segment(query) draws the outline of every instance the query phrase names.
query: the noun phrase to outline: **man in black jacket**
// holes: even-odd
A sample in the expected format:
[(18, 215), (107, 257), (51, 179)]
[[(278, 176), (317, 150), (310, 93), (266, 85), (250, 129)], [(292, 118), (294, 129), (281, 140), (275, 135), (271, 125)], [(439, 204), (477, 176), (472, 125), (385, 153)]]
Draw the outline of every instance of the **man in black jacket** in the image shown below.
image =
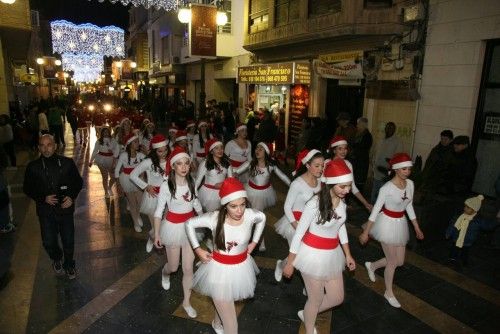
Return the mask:
[[(55, 153), (56, 147), (54, 139), (51, 135), (46, 134), (39, 139), (39, 149), (41, 156), (37, 159), (29, 163), (26, 169), (24, 180), (24, 193), (35, 201), (41, 229), (41, 234), (44, 247), (53, 262), (53, 269), (59, 275), (65, 270), (68, 277), (73, 280), (76, 276), (74, 256), (74, 202), (82, 188), (83, 181), (73, 160)], [(59, 234), (62, 242), (62, 251), (59, 245), (58, 236)], [(64, 254), (64, 265), (62, 262)]]

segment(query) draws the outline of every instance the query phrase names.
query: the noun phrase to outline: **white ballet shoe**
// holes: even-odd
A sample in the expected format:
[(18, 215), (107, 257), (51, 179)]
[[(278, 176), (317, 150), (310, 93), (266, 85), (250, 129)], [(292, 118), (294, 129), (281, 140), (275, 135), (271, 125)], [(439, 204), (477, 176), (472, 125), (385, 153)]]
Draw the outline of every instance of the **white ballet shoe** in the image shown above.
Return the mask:
[(144, 224), (142, 219), (140, 216), (138, 219), (138, 225), (141, 227), (143, 227)]
[(142, 229), (140, 225), (138, 224), (134, 224), (134, 229), (137, 233), (141, 233), (142, 231)]
[(371, 282), (375, 282), (376, 280), (375, 272), (371, 269), (371, 262), (365, 262), (365, 266), (367, 270), (368, 275)]
[(162, 273), (162, 286), (164, 290), (168, 291), (170, 288), (170, 275), (166, 275)]
[(213, 320), (211, 324), (212, 327), (216, 334), (224, 334), (224, 332), (223, 328), (217, 327), (215, 324), (215, 320)]
[(150, 238), (149, 237), (146, 245), (146, 250), (149, 254), (152, 251), (154, 244), (152, 239)]
[(302, 292), (304, 296), (308, 296), (306, 288), (304, 287), (302, 291)]
[[(299, 310), (297, 314), (300, 320), (304, 323), (304, 317), (303, 310)], [(317, 334), (317, 331), (315, 326), (314, 329), (314, 334)]]
[(265, 252), (266, 250), (266, 248), (264, 240), (263, 239), (259, 246), (259, 249), (257, 249), (261, 252)]
[(277, 282), (281, 282), (283, 274), (282, 261), (283, 260), (277, 260), (275, 271), (274, 273), (275, 279)]
[(384, 295), (385, 299), (387, 300), (390, 305), (396, 308), (400, 308), (401, 306), (401, 305), (398, 301), (394, 296), (391, 297), (387, 295), (387, 292), (385, 292)]
[(191, 318), (196, 318), (197, 316), (197, 312), (191, 305), (187, 306), (184, 306), (183, 304), (183, 308), (188, 316)]

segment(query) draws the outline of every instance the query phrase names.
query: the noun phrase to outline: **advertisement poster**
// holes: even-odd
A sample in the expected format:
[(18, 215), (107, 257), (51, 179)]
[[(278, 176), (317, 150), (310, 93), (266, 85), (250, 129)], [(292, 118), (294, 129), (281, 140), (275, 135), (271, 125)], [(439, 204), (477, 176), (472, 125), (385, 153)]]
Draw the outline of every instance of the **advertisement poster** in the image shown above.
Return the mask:
[(296, 143), (299, 136), (301, 132), (302, 126), (302, 120), (306, 117), (308, 113), (309, 101), (309, 87), (305, 85), (292, 85), (290, 93), (291, 97), (290, 106), (290, 113), (288, 131), (288, 143)]
[(190, 52), (191, 56), (206, 57), (216, 57), (216, 51), (217, 29), (216, 18), (217, 8), (214, 6), (210, 6), (195, 4), (191, 4), (191, 19), (189, 28), (190, 32)]

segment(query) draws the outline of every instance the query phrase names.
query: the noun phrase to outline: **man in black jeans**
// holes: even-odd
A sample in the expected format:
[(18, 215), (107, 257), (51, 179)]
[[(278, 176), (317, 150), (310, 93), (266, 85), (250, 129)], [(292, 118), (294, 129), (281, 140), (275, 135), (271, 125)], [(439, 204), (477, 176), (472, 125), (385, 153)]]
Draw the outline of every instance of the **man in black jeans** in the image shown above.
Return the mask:
[[(24, 180), (24, 193), (35, 201), (41, 229), (41, 234), (44, 247), (53, 262), (53, 269), (58, 274), (62, 274), (64, 269), (69, 279), (74, 279), (76, 276), (74, 256), (74, 202), (82, 187), (83, 181), (73, 160), (55, 153), (56, 147), (54, 139), (51, 135), (41, 135), (39, 142), (39, 149), (41, 156), (37, 159), (29, 163), (26, 169)], [(58, 238), (59, 234), (63, 245), (61, 251)], [(64, 254), (64, 265), (62, 262)]]

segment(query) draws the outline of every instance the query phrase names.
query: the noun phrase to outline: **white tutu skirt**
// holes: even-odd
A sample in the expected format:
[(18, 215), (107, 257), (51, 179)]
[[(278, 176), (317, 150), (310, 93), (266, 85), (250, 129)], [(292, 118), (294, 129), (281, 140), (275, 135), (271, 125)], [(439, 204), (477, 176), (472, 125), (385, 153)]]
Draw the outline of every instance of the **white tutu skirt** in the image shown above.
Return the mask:
[(287, 218), (285, 214), (283, 217), (276, 222), (274, 226), (277, 233), (287, 240), (289, 245), (291, 244), (293, 237), (295, 233), (295, 230), (292, 225)]
[(345, 267), (345, 256), (340, 244), (334, 249), (319, 249), (311, 247), (303, 243), (302, 242), (293, 264), (298, 270), (302, 273), (319, 280), (329, 280), (341, 275)]
[(276, 203), (276, 193), (273, 187), (271, 186), (263, 190), (259, 190), (253, 188), (247, 184), (245, 184), (245, 187), (247, 194), (249, 200), (252, 208), (263, 212), (266, 208), (274, 206)]
[(388, 216), (381, 212), (377, 217), (370, 232), (370, 234), (374, 239), (386, 244), (393, 245), (398, 245), (402, 246), (406, 245), (409, 239), (409, 234), (408, 223), (406, 217), (404, 216), (400, 218), (392, 218)]
[(109, 171), (113, 170), (112, 169), (113, 161), (114, 160), (113, 156), (105, 156), (98, 154), (97, 155), (94, 160), (95, 164), (101, 168), (103, 168)]
[(202, 185), (199, 189), (198, 196), (203, 208), (205, 212), (211, 212), (215, 211), (219, 209), (221, 205), (220, 203), (219, 190), (217, 189), (207, 188), (206, 186)]
[(199, 293), (210, 297), (215, 300), (228, 301), (235, 301), (253, 297), (257, 279), (255, 275), (260, 272), (253, 258), (249, 255), (246, 260), (241, 263), (229, 265), (220, 263), (212, 259), (212, 260), (205, 264), (201, 264), (195, 273), (193, 279), (193, 289)]
[(185, 223), (172, 223), (164, 219), (160, 223), (160, 238), (163, 245), (167, 247), (181, 247), (189, 243), (185, 230)]
[(146, 191), (144, 191), (142, 197), (140, 209), (140, 212), (149, 216), (153, 216), (156, 209), (157, 204), (158, 200), (158, 197), (153, 197)]
[(122, 172), (119, 176), (119, 181), (122, 188), (124, 192), (129, 192), (140, 191), (140, 188), (135, 185), (135, 184), (131, 182), (129, 175), (126, 174)]

